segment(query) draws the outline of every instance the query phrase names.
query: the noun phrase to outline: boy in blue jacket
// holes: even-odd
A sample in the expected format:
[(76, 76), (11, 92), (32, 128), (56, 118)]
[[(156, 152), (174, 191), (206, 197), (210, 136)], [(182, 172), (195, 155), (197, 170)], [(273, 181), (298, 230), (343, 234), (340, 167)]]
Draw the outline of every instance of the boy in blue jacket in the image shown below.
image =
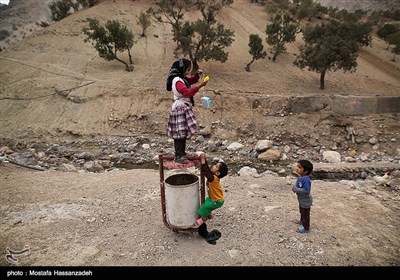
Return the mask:
[(300, 225), (296, 231), (300, 233), (305, 233), (309, 232), (310, 224), (310, 211), (313, 200), (311, 193), (311, 180), (309, 176), (313, 170), (313, 166), (311, 162), (307, 160), (298, 160), (295, 171), (298, 176), (295, 186), (292, 187), (292, 192), (296, 193), (299, 204), (300, 220), (293, 221)]

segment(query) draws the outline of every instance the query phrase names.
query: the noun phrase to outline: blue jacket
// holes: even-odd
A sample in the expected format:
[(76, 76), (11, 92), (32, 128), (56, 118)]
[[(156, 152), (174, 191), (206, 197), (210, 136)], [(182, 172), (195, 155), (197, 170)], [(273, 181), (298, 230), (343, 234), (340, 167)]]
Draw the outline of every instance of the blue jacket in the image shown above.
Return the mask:
[(311, 195), (311, 180), (309, 176), (303, 176), (305, 177), (301, 177), (297, 178), (296, 183), (296, 187), (295, 192), (297, 196), (299, 203), (300, 207), (305, 208), (310, 208), (312, 204), (313, 200), (312, 196)]

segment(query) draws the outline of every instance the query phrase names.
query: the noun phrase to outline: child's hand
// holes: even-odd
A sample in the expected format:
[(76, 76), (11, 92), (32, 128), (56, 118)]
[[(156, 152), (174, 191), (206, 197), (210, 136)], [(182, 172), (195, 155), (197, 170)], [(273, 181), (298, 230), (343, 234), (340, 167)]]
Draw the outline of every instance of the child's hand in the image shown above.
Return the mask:
[(203, 151), (200, 155), (200, 160), (203, 165), (206, 161), (206, 156), (204, 152)]
[(199, 83), (199, 86), (198, 84), (199, 89), (205, 86), (208, 82), (208, 80), (204, 81), (203, 79), (203, 81)]
[(294, 185), (292, 188), (293, 193), (294, 192), (296, 192), (296, 187)]

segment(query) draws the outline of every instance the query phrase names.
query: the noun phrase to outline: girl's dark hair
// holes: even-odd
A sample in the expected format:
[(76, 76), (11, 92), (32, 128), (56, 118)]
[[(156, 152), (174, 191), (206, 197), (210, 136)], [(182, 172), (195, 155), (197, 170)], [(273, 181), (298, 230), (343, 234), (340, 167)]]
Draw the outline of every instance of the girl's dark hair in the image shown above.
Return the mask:
[(191, 61), (191, 60), (185, 58), (181, 58), (180, 60), (181, 64), (182, 62), (184, 66), (183, 75), (184, 75), (185, 70), (191, 67), (192, 62)]
[(188, 87), (189, 86), (190, 86), (188, 82), (186, 81), (185, 76), (185, 70), (189, 68), (190, 68), (191, 64), (192, 64), (191, 60), (185, 58), (181, 58), (181, 59), (176, 60), (172, 65), (168, 74), (166, 86), (167, 91), (171, 91), (172, 89), (172, 81), (175, 77), (179, 77), (183, 79)]
[(227, 163), (225, 163), (221, 161), (220, 163), (219, 172), (220, 173), (218, 177), (221, 178), (225, 177), (226, 176), (228, 172), (228, 168), (226, 164)]
[(299, 160), (298, 163), (302, 166), (304, 170), (307, 175), (310, 175), (313, 170), (313, 165), (310, 161), (306, 160)]

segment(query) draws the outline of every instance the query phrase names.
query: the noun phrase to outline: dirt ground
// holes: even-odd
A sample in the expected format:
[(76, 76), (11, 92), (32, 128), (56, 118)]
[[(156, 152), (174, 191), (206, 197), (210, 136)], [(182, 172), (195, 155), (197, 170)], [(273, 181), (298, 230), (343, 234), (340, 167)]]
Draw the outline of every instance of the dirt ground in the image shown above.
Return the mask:
[[(162, 217), (159, 170), (146, 169), (122, 170), (100, 173), (78, 172), (36, 171), (1, 162), (0, 167), (0, 187), (1, 206), (0, 247), (4, 254), (0, 259), (1, 266), (297, 266), (400, 266), (400, 199), (398, 191), (362, 181), (313, 181), (312, 190), (314, 202), (311, 212), (311, 231), (307, 234), (296, 233), (296, 225), (290, 222), (299, 216), (297, 198), (290, 190), (296, 178), (290, 177), (228, 175), (223, 181), (227, 201), (208, 224), (209, 230), (218, 229), (222, 234), (216, 245), (209, 244), (194, 231), (175, 232), (164, 225)], [(41, 142), (50, 144), (64, 139), (82, 141), (101, 136), (123, 135), (164, 134), (171, 100), (164, 90), (165, 76), (174, 59), (169, 27), (155, 23), (149, 28), (147, 38), (139, 38), (133, 52), (134, 72), (125, 72), (122, 64), (101, 59), (90, 44), (84, 44), (81, 30), (87, 17), (98, 17), (103, 20), (115, 18), (131, 25), (138, 35), (141, 31), (136, 24), (136, 16), (149, 6), (148, 1), (102, 1), (91, 9), (80, 11), (59, 22), (31, 34), (0, 53), (0, 91), (1, 137), (19, 143)], [(211, 138), (234, 141), (242, 137), (264, 139), (269, 133), (293, 135), (326, 135), (313, 126), (327, 115), (317, 114), (293, 116), (270, 115), (263, 111), (252, 110), (253, 98), (288, 97), (315, 95), (399, 96), (400, 80), (400, 58), (393, 62), (384, 42), (374, 37), (373, 45), (360, 51), (356, 73), (328, 72), (325, 91), (319, 91), (318, 74), (293, 67), (292, 62), (302, 38), (288, 45), (288, 53), (278, 57), (276, 64), (269, 60), (257, 61), (251, 66), (252, 73), (243, 70), (251, 59), (248, 52), (248, 33), (256, 33), (265, 38), (265, 27), (268, 18), (261, 6), (236, 0), (234, 6), (218, 16), (226, 26), (236, 31), (235, 42), (229, 50), (230, 58), (225, 64), (209, 61), (201, 65), (211, 78), (206, 91), (196, 97), (197, 103), (204, 93), (212, 98), (214, 109), (194, 108), (202, 127), (213, 127)], [(362, 116), (362, 127), (372, 134), (379, 134), (383, 128), (390, 129), (398, 142), (388, 142), (395, 152), (400, 139), (399, 114), (383, 115)], [(30, 246), (30, 253), (20, 255), (14, 264), (7, 260), (7, 249), (22, 250), (26, 244)], [(356, 122), (358, 117), (349, 116), (347, 120)], [(330, 148), (332, 142), (320, 143)]]
[[(194, 231), (174, 231), (163, 225), (160, 191), (160, 178), (158, 170), (131, 170), (97, 174), (48, 171), (41, 172), (5, 164), (1, 165), (2, 197), (1, 247), (20, 251), (26, 244), (30, 246), (31, 254), (18, 257), (19, 265), (30, 266), (257, 266), (400, 266), (400, 195), (383, 187), (373, 188), (362, 182), (335, 182), (313, 181), (312, 190), (314, 201), (311, 212), (311, 231), (307, 234), (300, 234), (295, 231), (298, 226), (290, 221), (299, 217), (297, 198), (291, 190), (295, 177), (272, 177), (228, 176), (222, 180), (226, 196), (226, 204), (217, 211), (217, 216), (208, 222), (208, 230), (217, 229), (222, 235), (215, 245), (209, 244)], [(11, 265), (2, 257), (1, 265)]]

